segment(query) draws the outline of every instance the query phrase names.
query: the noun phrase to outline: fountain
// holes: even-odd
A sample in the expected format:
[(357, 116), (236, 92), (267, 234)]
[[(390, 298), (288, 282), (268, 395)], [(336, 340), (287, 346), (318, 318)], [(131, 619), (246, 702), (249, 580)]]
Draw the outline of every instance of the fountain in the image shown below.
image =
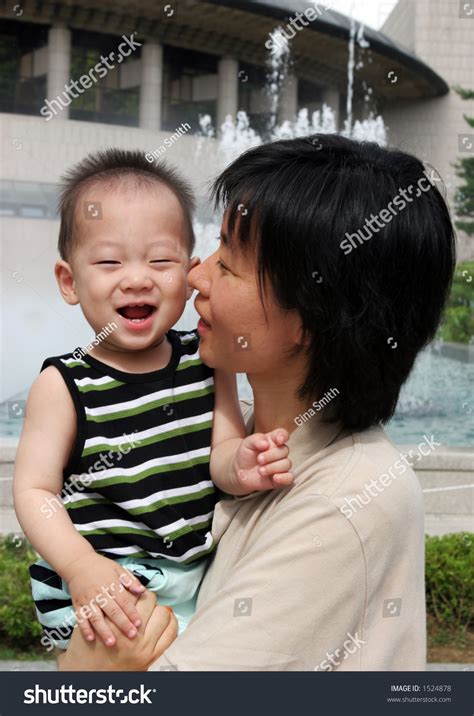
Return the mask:
[(267, 60), (267, 79), (266, 92), (270, 100), (270, 118), (268, 128), (268, 133), (270, 140), (274, 135), (274, 130), (276, 126), (278, 113), (281, 88), (287, 76), (291, 62), (290, 53), (290, 43), (281, 27), (277, 27), (270, 35), (270, 45), (269, 54)]
[[(296, 118), (282, 118), (279, 106), (281, 86), (291, 66), (290, 45), (280, 27), (273, 32), (267, 67), (267, 95), (269, 102), (269, 122), (263, 137), (251, 127), (247, 114), (240, 110), (235, 117), (228, 116), (223, 124), (218, 139), (209, 114), (199, 117), (200, 130), (194, 139), (195, 153), (186, 159), (194, 163), (195, 174), (203, 177), (203, 182), (213, 178), (229, 163), (244, 151), (266, 141), (337, 132), (334, 109), (325, 104), (317, 111), (310, 113), (307, 108), (300, 109)], [(402, 392), (392, 437), (398, 441), (410, 442), (409, 436), (417, 434), (415, 426), (417, 418), (423, 417), (423, 426), (432, 419), (441, 433), (445, 431), (445, 441), (451, 444), (466, 444), (469, 440), (467, 420), (460, 423), (459, 414), (462, 405), (466, 405), (469, 381), (474, 379), (473, 366), (468, 366), (463, 379), (455, 361), (442, 356), (426, 354), (419, 359), (413, 376)], [(67, 340), (77, 340), (76, 345), (83, 345), (85, 340), (90, 337), (90, 331), (76, 309), (74, 315), (62, 305), (53, 281), (49, 279), (55, 251), (51, 244), (50, 255), (43, 254), (38, 276), (38, 291), (46, 299), (50, 318), (40, 328), (43, 344), (36, 334), (28, 333), (28, 350), (24, 350), (32, 381), (46, 353), (42, 352), (50, 336), (56, 335), (58, 319), (67, 335)], [(355, 74), (364, 67), (363, 55), (370, 45), (364, 37), (364, 28), (351, 17), (347, 73), (347, 118), (340, 132), (344, 136), (386, 144), (386, 131), (382, 117), (369, 113), (366, 119), (354, 119), (353, 100)], [(204, 261), (218, 246), (219, 220), (212, 212), (202, 191), (195, 228), (197, 244), (195, 253)], [(26, 393), (25, 389), (19, 393), (5, 395), (9, 399), (0, 405), (0, 434), (14, 436), (19, 434), (21, 422), (14, 413), (15, 402), (24, 400)], [(191, 299), (176, 328), (186, 330), (195, 326), (197, 320)], [(16, 330), (16, 313), (12, 310), (5, 320), (5, 335)], [(239, 375), (239, 389), (242, 396), (250, 397), (249, 387), (244, 377)], [(370, 106), (372, 90), (365, 84), (365, 102)], [(450, 385), (449, 406), (445, 397), (446, 385)], [(190, 165), (182, 165), (181, 169), (186, 173)], [(25, 301), (26, 289), (18, 298)], [(28, 313), (23, 306), (17, 315)], [(65, 344), (64, 350), (74, 347)]]
[[(310, 119), (308, 108), (299, 109), (296, 119), (284, 119), (279, 125), (277, 121), (281, 89), (291, 66), (291, 46), (283, 29), (280, 25), (270, 35), (268, 46), (266, 95), (269, 101), (269, 118), (264, 136), (259, 136), (251, 127), (246, 112), (238, 111), (235, 119), (229, 114), (220, 128), (220, 135), (217, 154), (225, 158), (227, 164), (246, 150), (263, 142), (307, 136), (317, 133), (333, 133), (337, 132), (334, 110), (324, 103), (321, 110), (313, 112)], [(371, 46), (364, 36), (364, 24), (357, 24), (351, 12), (348, 62), (347, 101), (346, 105), (347, 115), (341, 134), (358, 140), (373, 141), (385, 146), (387, 139), (383, 118), (370, 112), (367, 118), (353, 121), (354, 73), (364, 67), (363, 60), (356, 61), (356, 45), (364, 51)], [(215, 139), (216, 133), (209, 115), (200, 116), (200, 130), (197, 147), (197, 157), (201, 158), (206, 139)], [(372, 99), (372, 89), (364, 83), (366, 104)], [(208, 158), (210, 153), (206, 152)]]
[[(408, 382), (402, 389), (396, 415), (388, 430), (392, 439), (400, 444), (412, 443), (420, 431), (420, 420), (424, 430), (432, 429), (446, 442), (452, 445), (468, 443), (474, 432), (464, 423), (464, 430), (459, 424), (459, 411), (467, 384), (454, 361), (435, 355), (428, 350), (419, 356), (414, 371)], [(199, 156), (203, 155), (203, 142), (212, 141), (205, 153), (206, 157), (216, 154), (225, 159), (220, 168), (234, 159), (244, 151), (263, 142), (307, 136), (317, 133), (337, 133), (334, 109), (325, 104), (311, 115), (306, 107), (299, 110), (296, 119), (277, 122), (280, 90), (291, 64), (290, 45), (280, 27), (273, 32), (267, 67), (267, 94), (270, 106), (268, 127), (265, 137), (261, 137), (252, 129), (245, 111), (238, 112), (236, 118), (228, 116), (221, 128), (217, 153), (215, 149), (215, 132), (209, 115), (201, 118), (201, 135), (198, 140)], [(369, 48), (362, 23), (358, 26), (351, 15), (347, 76), (347, 116), (340, 134), (361, 141), (372, 141), (384, 146), (388, 142), (383, 118), (370, 111), (366, 119), (354, 119), (353, 110), (354, 80), (355, 73), (363, 68), (365, 62), (360, 58), (356, 59), (357, 46), (363, 51)], [(219, 224), (208, 216), (195, 223), (197, 254), (202, 258), (209, 256), (217, 247)], [(194, 323), (195, 315), (192, 306), (188, 306), (179, 324), (183, 329)], [(238, 375), (239, 394), (245, 398), (251, 398), (251, 391), (244, 375)], [(368, 107), (372, 99), (372, 88), (364, 83), (364, 100)], [(468, 380), (474, 380), (474, 366), (468, 366)], [(445, 395), (447, 383), (453, 388), (448, 402)]]

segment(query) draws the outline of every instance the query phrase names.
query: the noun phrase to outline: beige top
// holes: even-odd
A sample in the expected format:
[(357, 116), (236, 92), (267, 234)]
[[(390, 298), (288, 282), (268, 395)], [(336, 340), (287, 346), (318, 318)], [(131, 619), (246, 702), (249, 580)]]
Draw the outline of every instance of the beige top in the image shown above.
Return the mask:
[[(337, 426), (321, 423), (316, 414), (290, 435), (289, 444), (295, 482), (290, 488), (225, 499), (216, 505), (212, 531), (220, 540), (216, 555), (206, 574), (200, 592), (197, 611), (186, 630), (151, 668), (205, 671), (425, 670), (426, 650), (424, 575), (424, 528), (422, 492), (413, 470), (405, 464), (383, 430), (377, 427), (357, 434), (343, 433)], [(243, 403), (248, 432), (253, 432), (251, 403)]]

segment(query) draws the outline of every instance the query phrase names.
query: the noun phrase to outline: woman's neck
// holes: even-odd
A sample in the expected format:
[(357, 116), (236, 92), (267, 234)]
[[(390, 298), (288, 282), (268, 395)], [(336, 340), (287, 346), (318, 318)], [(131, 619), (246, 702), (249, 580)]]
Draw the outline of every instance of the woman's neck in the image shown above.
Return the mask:
[(285, 428), (290, 434), (296, 429), (297, 425), (295, 418), (308, 409), (308, 400), (300, 400), (296, 395), (297, 390), (302, 381), (301, 378), (297, 379), (293, 376), (278, 376), (274, 378), (260, 375), (247, 375), (248, 379), (253, 391), (254, 405), (254, 432), (266, 433), (278, 428)]

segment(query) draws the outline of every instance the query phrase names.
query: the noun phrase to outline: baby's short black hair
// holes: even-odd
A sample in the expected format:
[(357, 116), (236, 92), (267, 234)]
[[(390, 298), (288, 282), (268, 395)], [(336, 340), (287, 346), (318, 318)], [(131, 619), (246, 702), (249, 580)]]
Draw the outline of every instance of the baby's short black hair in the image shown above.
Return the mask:
[(123, 179), (131, 179), (136, 183), (148, 188), (157, 184), (166, 186), (174, 193), (181, 205), (187, 228), (187, 242), (190, 255), (195, 247), (195, 238), (192, 223), (192, 218), (195, 207), (195, 199), (190, 185), (172, 168), (163, 163), (149, 163), (143, 151), (111, 148), (90, 154), (65, 174), (61, 179), (59, 204), (60, 222), (58, 248), (61, 259), (68, 260), (78, 240), (75, 219), (77, 204), (86, 189), (99, 182), (110, 183)]
[(250, 250), (256, 258), (262, 303), (264, 296), (262, 288), (268, 280), (280, 308), (299, 312), (308, 342), (308, 370), (297, 396), (313, 401), (335, 388), (339, 395), (324, 408), (325, 418), (340, 421), (346, 428), (360, 430), (388, 421), (394, 413), (402, 384), (407, 379), (419, 351), (433, 339), (439, 324), (455, 268), (455, 234), (446, 203), (436, 185), (438, 177), (426, 170), (421, 161), (408, 153), (369, 142), (358, 142), (337, 135), (321, 134), (303, 138), (279, 141), (251, 149), (234, 161), (216, 180), (212, 188), (216, 206), (222, 204), (227, 211), (229, 249)]

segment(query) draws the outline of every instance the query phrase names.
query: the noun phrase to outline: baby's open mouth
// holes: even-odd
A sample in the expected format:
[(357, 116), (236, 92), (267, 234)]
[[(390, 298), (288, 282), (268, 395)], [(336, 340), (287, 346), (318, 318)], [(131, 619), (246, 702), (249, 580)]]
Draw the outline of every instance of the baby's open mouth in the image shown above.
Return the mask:
[(154, 306), (146, 304), (131, 304), (117, 309), (117, 312), (123, 317), (135, 323), (139, 323), (146, 320), (149, 316), (157, 310)]

